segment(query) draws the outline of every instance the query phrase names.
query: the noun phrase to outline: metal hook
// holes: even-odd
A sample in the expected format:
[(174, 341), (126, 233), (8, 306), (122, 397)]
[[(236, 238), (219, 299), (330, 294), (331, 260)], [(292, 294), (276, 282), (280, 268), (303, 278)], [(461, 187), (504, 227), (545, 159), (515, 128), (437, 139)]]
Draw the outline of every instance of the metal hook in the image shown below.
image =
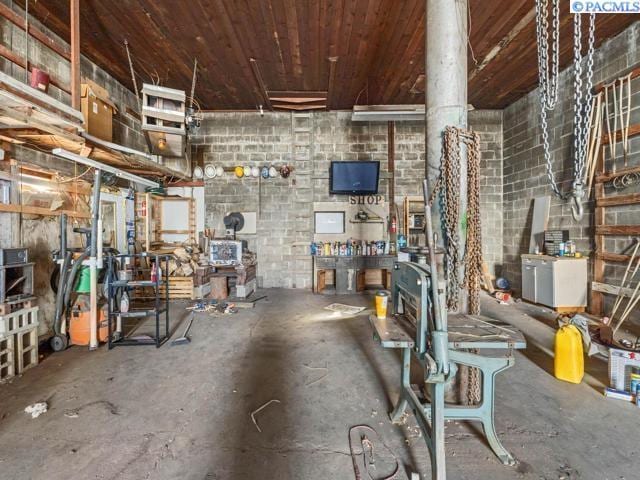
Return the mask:
[(578, 221), (582, 220), (584, 212), (584, 207), (582, 201), (582, 197), (573, 194), (572, 199), (572, 203), (571, 207), (572, 213), (574, 220)]

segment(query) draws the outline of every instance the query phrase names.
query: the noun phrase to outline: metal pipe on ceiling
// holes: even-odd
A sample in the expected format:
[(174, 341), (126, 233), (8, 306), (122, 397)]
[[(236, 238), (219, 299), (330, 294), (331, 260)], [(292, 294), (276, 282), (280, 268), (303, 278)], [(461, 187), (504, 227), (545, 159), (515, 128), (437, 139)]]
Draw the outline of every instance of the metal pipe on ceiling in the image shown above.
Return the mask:
[(76, 154), (60, 148), (57, 148), (52, 151), (53, 155), (103, 171), (111, 173), (116, 176), (147, 187), (156, 188), (160, 187), (160, 184), (151, 180), (132, 174), (117, 168)]

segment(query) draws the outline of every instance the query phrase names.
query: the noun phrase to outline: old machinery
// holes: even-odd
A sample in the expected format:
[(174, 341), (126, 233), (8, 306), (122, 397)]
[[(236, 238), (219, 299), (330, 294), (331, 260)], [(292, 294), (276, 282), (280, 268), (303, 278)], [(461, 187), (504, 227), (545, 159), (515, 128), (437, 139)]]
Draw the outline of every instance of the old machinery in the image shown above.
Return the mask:
[[(429, 251), (429, 264), (395, 262), (392, 277), (392, 314), (383, 319), (374, 316), (370, 317), (376, 338), (384, 348), (400, 348), (402, 352), (401, 394), (398, 402), (390, 416), (395, 424), (401, 421), (408, 407), (415, 415), (431, 454), (432, 480), (446, 480), (444, 420), (463, 420), (480, 422), (490, 447), (504, 464), (513, 465), (515, 460), (499, 441), (494, 427), (494, 400), (496, 375), (514, 365), (513, 349), (525, 348), (526, 343), (522, 334), (512, 326), (478, 315), (448, 314), (446, 308), (446, 283), (442, 282), (443, 252), (435, 252), (431, 215), (425, 216)], [(466, 405), (445, 403), (445, 391), (457, 374), (465, 371), (469, 390), (475, 390), (479, 401), (469, 400)], [(420, 392), (415, 392), (410, 383), (412, 355), (424, 366), (424, 389), (429, 401), (420, 400)], [(492, 356), (481, 355), (478, 351), (490, 348)], [(496, 351), (503, 351), (503, 355), (495, 355)]]

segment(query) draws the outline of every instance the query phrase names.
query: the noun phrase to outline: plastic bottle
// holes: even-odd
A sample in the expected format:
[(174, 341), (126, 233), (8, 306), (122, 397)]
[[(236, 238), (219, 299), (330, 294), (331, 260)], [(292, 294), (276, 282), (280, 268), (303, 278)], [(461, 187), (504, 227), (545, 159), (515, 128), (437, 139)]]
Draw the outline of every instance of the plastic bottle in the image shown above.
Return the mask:
[(573, 325), (565, 325), (558, 330), (555, 336), (555, 348), (554, 369), (555, 377), (561, 380), (577, 384), (581, 382), (584, 376), (584, 362), (582, 336), (577, 327)]

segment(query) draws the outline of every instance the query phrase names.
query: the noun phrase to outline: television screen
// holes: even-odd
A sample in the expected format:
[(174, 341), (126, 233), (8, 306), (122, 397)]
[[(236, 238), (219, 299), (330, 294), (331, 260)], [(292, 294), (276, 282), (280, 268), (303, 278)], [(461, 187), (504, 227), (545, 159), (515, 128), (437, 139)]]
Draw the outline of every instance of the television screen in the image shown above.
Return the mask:
[(330, 172), (330, 194), (363, 195), (378, 194), (379, 169), (380, 165), (378, 161), (349, 161), (339, 162), (335, 161), (331, 163)]

